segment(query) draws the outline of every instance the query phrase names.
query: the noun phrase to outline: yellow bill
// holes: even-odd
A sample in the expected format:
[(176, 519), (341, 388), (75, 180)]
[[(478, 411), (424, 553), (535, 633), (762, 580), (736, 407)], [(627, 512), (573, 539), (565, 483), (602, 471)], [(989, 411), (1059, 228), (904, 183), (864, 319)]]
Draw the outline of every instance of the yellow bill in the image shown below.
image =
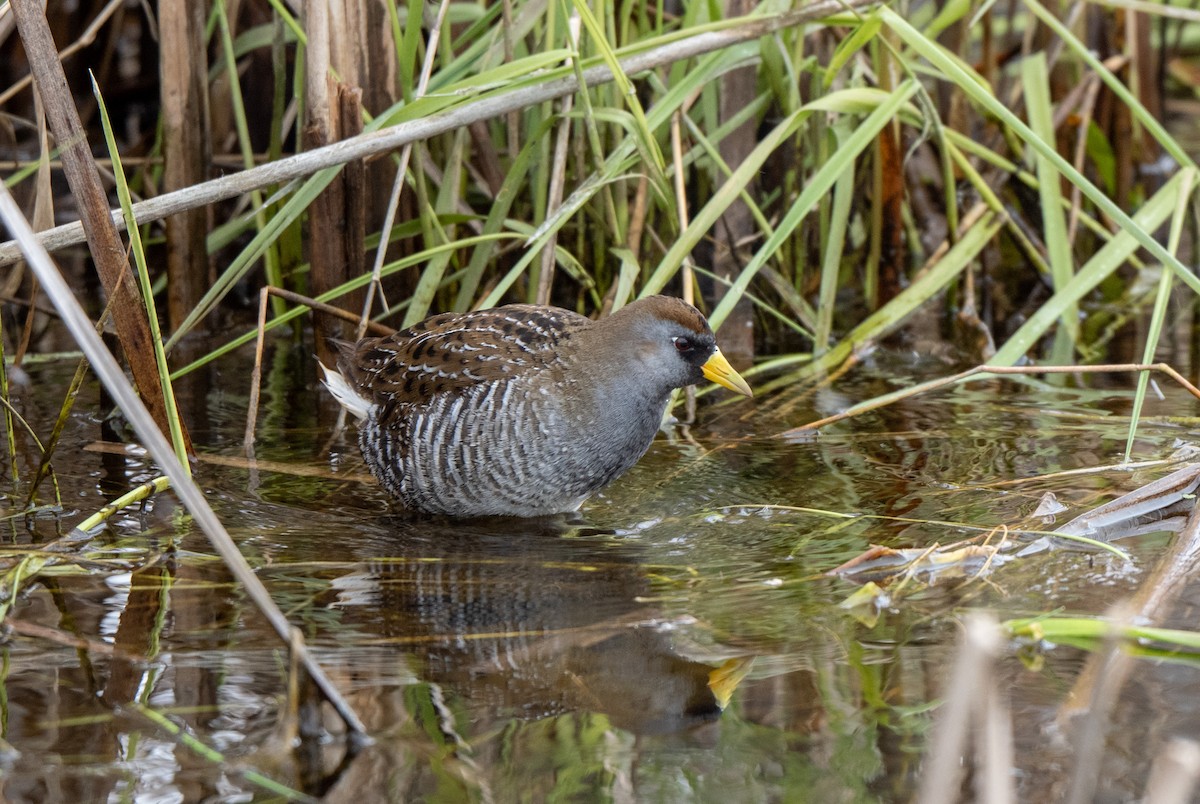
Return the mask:
[(720, 709), (724, 710), (728, 705), (733, 693), (737, 687), (750, 672), (755, 656), (733, 658), (729, 659), (719, 667), (710, 671), (708, 685), (713, 694)]
[(731, 390), (749, 397), (753, 397), (753, 392), (748, 384), (729, 363), (718, 348), (702, 367), (703, 374), (708, 380)]

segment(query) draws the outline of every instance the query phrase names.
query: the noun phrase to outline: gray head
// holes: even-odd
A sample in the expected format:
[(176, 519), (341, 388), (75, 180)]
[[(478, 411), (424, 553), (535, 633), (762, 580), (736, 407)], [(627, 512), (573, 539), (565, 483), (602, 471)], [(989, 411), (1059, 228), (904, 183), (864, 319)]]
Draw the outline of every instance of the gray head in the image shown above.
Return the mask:
[(703, 315), (693, 306), (677, 298), (659, 295), (637, 300), (591, 328), (603, 345), (593, 356), (600, 365), (596, 366), (600, 373), (630, 381), (655, 397), (663, 398), (674, 389), (697, 384), (706, 378), (745, 395), (751, 396), (750, 388), (719, 352), (714, 335)]

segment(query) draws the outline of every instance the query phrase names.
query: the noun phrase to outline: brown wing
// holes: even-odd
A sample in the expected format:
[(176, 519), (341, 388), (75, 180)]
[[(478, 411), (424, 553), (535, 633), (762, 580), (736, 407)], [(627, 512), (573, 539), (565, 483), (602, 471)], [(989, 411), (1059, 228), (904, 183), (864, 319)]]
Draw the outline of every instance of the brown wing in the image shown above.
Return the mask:
[(591, 323), (587, 318), (564, 310), (531, 305), (513, 305), (463, 314), (446, 313), (432, 317), (408, 329), (386, 337), (364, 339), (356, 344), (338, 343), (341, 354), (338, 367), (346, 378), (372, 400), (379, 404), (417, 402), (437, 394), (459, 394), (480, 383), (502, 381), (517, 371), (521, 373), (549, 368), (560, 362), (559, 350), (576, 330)]

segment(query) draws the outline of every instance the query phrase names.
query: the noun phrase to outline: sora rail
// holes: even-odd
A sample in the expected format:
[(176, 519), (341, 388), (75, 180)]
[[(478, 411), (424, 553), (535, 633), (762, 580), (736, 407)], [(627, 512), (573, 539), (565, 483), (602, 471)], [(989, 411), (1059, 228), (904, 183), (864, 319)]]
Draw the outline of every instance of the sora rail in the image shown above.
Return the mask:
[(361, 420), (358, 441), (367, 464), (378, 480), (410, 510), (453, 516), (538, 516), (575, 511), (588, 497), (631, 468), (647, 450), (661, 422), (671, 391), (707, 379), (750, 397), (752, 390), (718, 350), (711, 328), (699, 310), (677, 298), (654, 296), (638, 300), (599, 322), (557, 307), (518, 304), (469, 313), (436, 315), (392, 336), (337, 343), (340, 354), (336, 372), (324, 367), (326, 386), (343, 406)]

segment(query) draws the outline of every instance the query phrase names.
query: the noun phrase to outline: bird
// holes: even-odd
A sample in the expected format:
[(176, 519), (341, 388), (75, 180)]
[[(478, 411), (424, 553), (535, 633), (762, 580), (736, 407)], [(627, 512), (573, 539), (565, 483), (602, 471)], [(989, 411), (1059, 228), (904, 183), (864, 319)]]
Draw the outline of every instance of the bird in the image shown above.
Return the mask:
[(537, 517), (578, 512), (584, 501), (631, 468), (648, 449), (662, 421), (672, 391), (708, 380), (749, 397), (753, 391), (720, 351), (708, 322), (697, 308), (675, 297), (658, 295), (639, 298), (599, 321), (554, 306), (515, 304), (471, 312), (438, 314), (392, 335), (350, 342), (333, 340), (338, 356), (335, 370), (322, 365), (325, 387), (359, 421), (359, 447), (372, 474), (409, 511), (454, 517), (514, 516)]

